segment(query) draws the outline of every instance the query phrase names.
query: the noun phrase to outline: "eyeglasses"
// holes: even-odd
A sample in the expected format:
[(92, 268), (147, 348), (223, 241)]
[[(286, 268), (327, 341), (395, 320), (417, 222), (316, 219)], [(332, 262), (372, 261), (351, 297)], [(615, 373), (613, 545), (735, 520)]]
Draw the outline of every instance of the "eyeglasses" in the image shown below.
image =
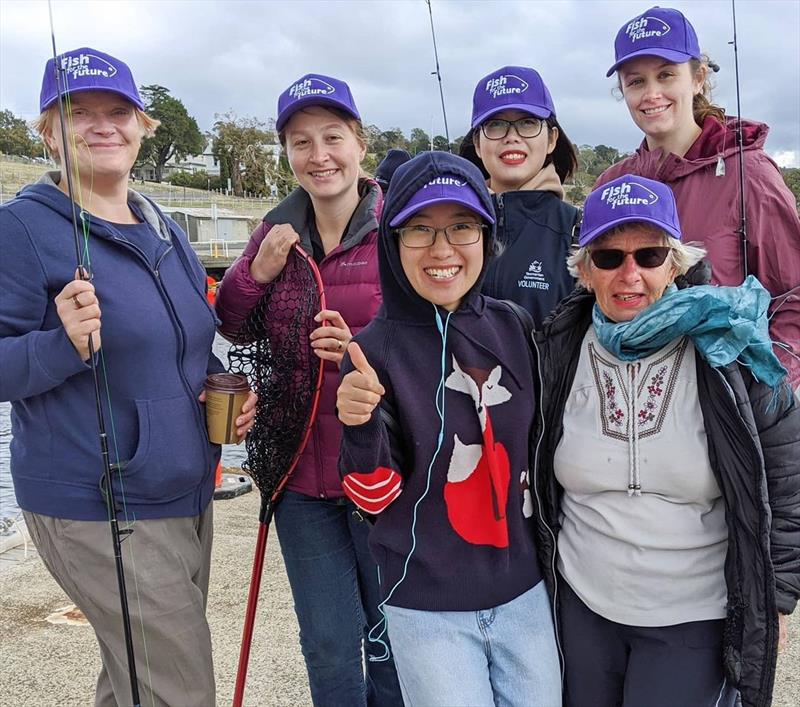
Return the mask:
[(449, 245), (460, 246), (474, 244), (480, 240), (487, 227), (485, 224), (475, 223), (456, 223), (441, 229), (420, 225), (398, 228), (394, 231), (399, 234), (401, 243), (407, 248), (424, 248), (434, 245), (437, 234), (443, 232)]
[(533, 116), (528, 116), (512, 121), (496, 118), (490, 119), (481, 124), (481, 130), (484, 136), (490, 140), (499, 140), (505, 138), (513, 125), (518, 135), (522, 138), (533, 138), (538, 136), (541, 132), (544, 125), (545, 121)]
[(589, 251), (592, 262), (597, 268), (605, 270), (613, 270), (620, 267), (624, 262), (626, 255), (631, 254), (638, 266), (645, 268), (655, 268), (661, 266), (665, 261), (671, 249), (666, 246), (661, 247), (646, 247), (637, 249), (633, 251), (626, 251), (619, 249), (597, 249)]

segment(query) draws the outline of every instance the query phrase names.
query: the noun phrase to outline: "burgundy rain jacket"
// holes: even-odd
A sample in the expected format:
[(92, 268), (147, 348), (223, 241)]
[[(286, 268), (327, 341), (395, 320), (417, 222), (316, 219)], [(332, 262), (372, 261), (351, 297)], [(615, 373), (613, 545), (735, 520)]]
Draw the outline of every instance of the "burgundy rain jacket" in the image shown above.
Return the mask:
[[(382, 204), (382, 193), (376, 182), (364, 179), (359, 184), (361, 199), (338, 246), (325, 256), (318, 264), (325, 291), (327, 308), (338, 311), (354, 335), (371, 321), (381, 304), (377, 251), (377, 232)], [(300, 236), (300, 244), (306, 252), (312, 253), (311, 234), (313, 211), (308, 194), (299, 187), (269, 213), (251, 235), (250, 240), (242, 255), (227, 271), (217, 291), (216, 310), (222, 322), (220, 330), (223, 335), (233, 335), (264, 292), (265, 285), (257, 282), (250, 276), (250, 265), (262, 241), (274, 224), (290, 223)], [(309, 441), (287, 486), (290, 490), (314, 497), (344, 497), (338, 470), (338, 459), (341, 440), (341, 426), (335, 415), (336, 393), (339, 382), (339, 372), (336, 363), (326, 361), (318, 414)]]
[[(596, 187), (625, 174), (635, 174), (667, 183), (674, 191), (685, 242), (699, 242), (706, 248), (712, 268), (712, 283), (733, 286), (741, 284), (744, 278), (741, 238), (738, 232), (740, 221), (739, 167), (735, 120), (731, 119), (724, 125), (711, 116), (704, 121), (701, 134), (683, 158), (659, 149), (650, 151), (644, 142), (633, 155), (610, 167), (597, 180)], [(790, 347), (794, 355), (776, 345), (775, 351), (789, 372), (788, 379), (793, 389), (800, 387), (800, 296), (800, 221), (794, 197), (783, 181), (778, 167), (763, 150), (769, 127), (762, 123), (743, 121), (748, 272), (756, 276), (772, 296), (770, 333), (773, 340)], [(724, 162), (724, 174), (717, 176), (720, 155)]]

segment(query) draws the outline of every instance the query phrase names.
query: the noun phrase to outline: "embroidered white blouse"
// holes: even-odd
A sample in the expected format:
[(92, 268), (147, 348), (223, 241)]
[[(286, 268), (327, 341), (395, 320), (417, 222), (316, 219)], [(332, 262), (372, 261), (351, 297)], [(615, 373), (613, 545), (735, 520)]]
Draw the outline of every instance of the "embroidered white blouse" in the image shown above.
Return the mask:
[(698, 399), (694, 348), (688, 338), (680, 338), (649, 357), (633, 362), (621, 361), (604, 349), (590, 327), (583, 343), (576, 375), (565, 409), (563, 435), (555, 454), (555, 475), (565, 491), (562, 506), (562, 528), (558, 539), (559, 569), (574, 591), (592, 611), (614, 622), (638, 626), (666, 626), (684, 622), (724, 618), (727, 595), (723, 572), (727, 546), (727, 530), (721, 493), (709, 463), (705, 431)]

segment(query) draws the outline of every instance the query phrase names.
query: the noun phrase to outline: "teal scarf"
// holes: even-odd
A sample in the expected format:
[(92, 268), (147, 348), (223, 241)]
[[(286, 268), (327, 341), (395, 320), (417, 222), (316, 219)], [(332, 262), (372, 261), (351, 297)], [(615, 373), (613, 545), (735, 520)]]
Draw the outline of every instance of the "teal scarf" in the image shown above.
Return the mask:
[(678, 337), (689, 336), (700, 355), (713, 367), (717, 368), (736, 361), (750, 369), (755, 378), (775, 389), (786, 373), (773, 351), (768, 331), (767, 311), (771, 297), (767, 291), (752, 274), (738, 287), (729, 287), (702, 285), (679, 290), (672, 284), (661, 298), (641, 312), (632, 321), (616, 323), (607, 319), (595, 302), (593, 310), (593, 323), (598, 339), (604, 348), (622, 360), (631, 361), (645, 357), (659, 350)]

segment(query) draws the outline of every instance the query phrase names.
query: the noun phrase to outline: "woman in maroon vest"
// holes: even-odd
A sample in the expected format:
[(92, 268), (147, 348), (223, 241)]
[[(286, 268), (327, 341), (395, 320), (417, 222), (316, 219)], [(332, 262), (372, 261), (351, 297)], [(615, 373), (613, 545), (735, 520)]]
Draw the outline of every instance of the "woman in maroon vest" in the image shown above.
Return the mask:
[(350, 338), (373, 318), (381, 302), (377, 260), (377, 230), (383, 196), (377, 183), (363, 177), (359, 165), (367, 150), (361, 120), (348, 84), (331, 77), (311, 73), (295, 81), (279, 98), (276, 128), (299, 187), (267, 215), (253, 234), (241, 258), (228, 270), (220, 286), (216, 306), (223, 334), (234, 334), (271, 281), (282, 271), (291, 248), (298, 243), (313, 256), (320, 270), (329, 309), (321, 311), (311, 344), (327, 369), (317, 417), (308, 443), (275, 511), (276, 526), (293, 596), (314, 706), (403, 704), (393, 662), (371, 654), (370, 644), (365, 640), (367, 659), (362, 661), (362, 638), (379, 619), (377, 570), (367, 547), (368, 526), (343, 493), (337, 466), (342, 429), (334, 414), (339, 365)]

